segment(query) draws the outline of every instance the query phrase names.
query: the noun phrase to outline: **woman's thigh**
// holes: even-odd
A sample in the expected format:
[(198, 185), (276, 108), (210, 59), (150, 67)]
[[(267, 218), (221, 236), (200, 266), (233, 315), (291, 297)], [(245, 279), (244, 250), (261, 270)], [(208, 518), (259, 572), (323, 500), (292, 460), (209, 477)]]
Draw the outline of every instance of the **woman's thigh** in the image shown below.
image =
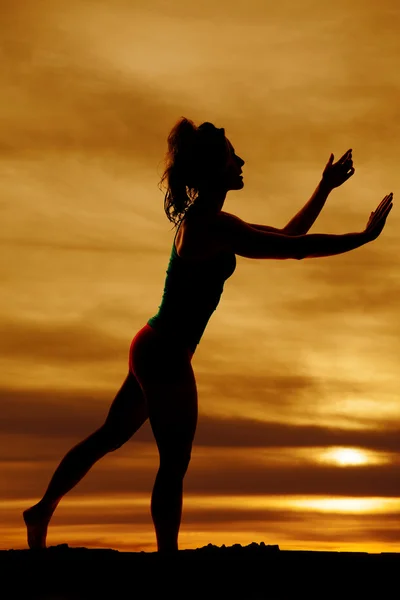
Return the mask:
[(198, 401), (196, 381), (191, 363), (191, 356), (187, 348), (174, 344), (174, 342), (152, 330), (147, 329), (137, 336), (132, 342), (130, 354), (130, 366), (143, 391), (147, 403), (148, 413), (151, 425), (160, 452), (161, 458), (190, 451), (196, 428), (198, 411)]
[(164, 385), (157, 383), (150, 383), (145, 388), (145, 394), (148, 404), (148, 412), (151, 426), (162, 459), (177, 458), (183, 454), (189, 459), (197, 424), (198, 410), (198, 399), (195, 381), (189, 375), (183, 381), (169, 382)]
[(104, 426), (111, 429), (128, 430), (132, 432), (131, 435), (140, 428), (143, 423), (147, 420), (148, 416), (147, 404), (143, 392), (139, 383), (133, 374), (129, 372), (126, 378), (114, 399), (109, 410)]

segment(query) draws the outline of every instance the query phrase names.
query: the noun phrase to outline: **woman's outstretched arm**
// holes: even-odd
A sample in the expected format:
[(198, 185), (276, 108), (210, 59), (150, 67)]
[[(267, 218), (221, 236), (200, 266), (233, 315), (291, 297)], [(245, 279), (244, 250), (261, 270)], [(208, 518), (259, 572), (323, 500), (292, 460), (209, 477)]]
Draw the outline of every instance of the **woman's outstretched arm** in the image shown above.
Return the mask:
[(281, 230), (283, 234), (291, 236), (297, 236), (306, 234), (314, 223), (321, 211), (331, 191), (331, 189), (321, 180), (310, 199), (302, 209), (289, 221), (285, 227)]
[(350, 149), (335, 163), (333, 163), (334, 157), (332, 153), (329, 159), (322, 174), (322, 178), (312, 196), (306, 204), (288, 223), (280, 232), (285, 235), (294, 236), (303, 235), (307, 233), (320, 213), (331, 191), (336, 187), (340, 186), (354, 174), (355, 170), (353, 166), (352, 155), (352, 150)]
[(210, 229), (210, 235), (214, 235), (220, 246), (241, 256), (249, 258), (280, 259), (297, 259), (330, 256), (347, 252), (363, 245), (377, 238), (384, 226), (387, 217), (392, 207), (393, 194), (391, 193), (384, 198), (375, 211), (371, 215), (365, 229), (359, 233), (350, 233), (341, 235), (329, 234), (315, 234), (295, 236), (291, 236), (259, 231), (235, 216), (228, 213), (221, 212), (214, 225), (214, 229)]

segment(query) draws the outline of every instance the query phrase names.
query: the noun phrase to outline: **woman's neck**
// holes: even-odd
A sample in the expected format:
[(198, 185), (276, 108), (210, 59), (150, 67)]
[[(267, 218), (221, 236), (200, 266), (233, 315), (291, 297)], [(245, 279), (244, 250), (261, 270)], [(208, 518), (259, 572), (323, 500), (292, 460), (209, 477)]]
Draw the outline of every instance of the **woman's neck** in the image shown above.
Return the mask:
[(194, 202), (194, 205), (198, 207), (202, 212), (209, 214), (216, 214), (220, 212), (223, 206), (226, 196), (226, 192), (220, 192), (212, 190), (200, 193)]

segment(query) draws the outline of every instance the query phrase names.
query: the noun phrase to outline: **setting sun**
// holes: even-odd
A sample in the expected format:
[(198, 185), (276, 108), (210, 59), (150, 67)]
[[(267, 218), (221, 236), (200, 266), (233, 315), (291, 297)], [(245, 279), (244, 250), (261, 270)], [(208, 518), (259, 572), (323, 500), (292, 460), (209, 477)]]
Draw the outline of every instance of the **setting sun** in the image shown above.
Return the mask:
[(321, 454), (321, 458), (326, 461), (335, 463), (340, 466), (357, 465), (364, 465), (369, 463), (370, 461), (367, 453), (360, 449), (354, 448), (349, 448), (340, 447), (336, 448), (331, 448), (325, 451)]

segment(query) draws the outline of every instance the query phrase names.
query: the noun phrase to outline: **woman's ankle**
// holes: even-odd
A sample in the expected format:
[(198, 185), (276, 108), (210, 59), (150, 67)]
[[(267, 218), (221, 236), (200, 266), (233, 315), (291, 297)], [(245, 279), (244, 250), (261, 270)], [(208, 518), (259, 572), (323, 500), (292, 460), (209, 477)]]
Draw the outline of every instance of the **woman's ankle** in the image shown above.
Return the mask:
[(53, 502), (54, 503), (50, 503), (48, 500), (42, 499), (38, 502), (38, 503), (32, 506), (29, 510), (30, 510), (35, 513), (42, 516), (51, 517), (57, 505)]

